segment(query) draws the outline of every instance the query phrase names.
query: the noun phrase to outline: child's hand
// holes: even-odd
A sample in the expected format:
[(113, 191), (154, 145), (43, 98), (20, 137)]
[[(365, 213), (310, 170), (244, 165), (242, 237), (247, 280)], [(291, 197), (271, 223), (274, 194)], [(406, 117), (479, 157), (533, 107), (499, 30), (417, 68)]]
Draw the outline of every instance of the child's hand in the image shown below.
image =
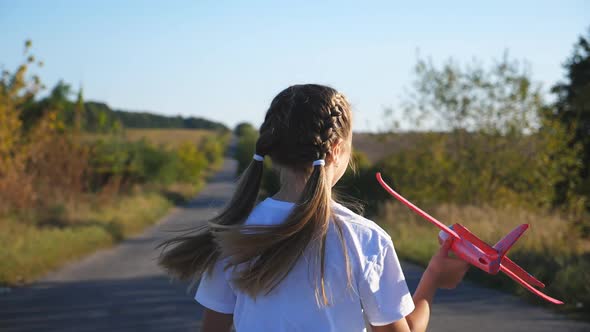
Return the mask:
[(431, 277), (438, 288), (451, 289), (455, 288), (462, 280), (469, 267), (468, 263), (459, 259), (449, 257), (449, 250), (453, 240), (448, 240), (442, 244), (439, 250), (431, 259), (425, 273)]

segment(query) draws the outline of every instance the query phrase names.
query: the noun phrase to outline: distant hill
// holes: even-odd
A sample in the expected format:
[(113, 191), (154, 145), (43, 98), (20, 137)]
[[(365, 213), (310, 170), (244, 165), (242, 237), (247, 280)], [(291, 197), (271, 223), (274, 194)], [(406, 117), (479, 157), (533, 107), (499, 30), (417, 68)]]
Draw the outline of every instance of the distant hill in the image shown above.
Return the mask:
[(89, 101), (84, 103), (85, 109), (85, 115), (86, 121), (92, 131), (92, 126), (98, 126), (102, 123), (109, 122), (107, 123), (120, 122), (125, 128), (172, 128), (195, 129), (229, 130), (224, 124), (198, 117), (167, 116), (146, 112), (136, 112), (112, 109), (105, 103)]

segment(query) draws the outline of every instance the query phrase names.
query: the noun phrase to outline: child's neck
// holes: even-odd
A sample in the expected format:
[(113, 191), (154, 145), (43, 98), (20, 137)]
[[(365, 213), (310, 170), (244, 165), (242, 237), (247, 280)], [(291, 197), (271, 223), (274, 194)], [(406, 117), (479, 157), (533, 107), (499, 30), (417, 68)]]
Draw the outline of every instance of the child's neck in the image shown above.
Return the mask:
[(305, 186), (306, 182), (306, 178), (299, 173), (297, 173), (287, 168), (280, 169), (280, 180), (281, 186), (278, 192), (273, 195), (272, 198), (277, 200), (291, 202), (296, 202), (298, 201)]
[(282, 201), (293, 202), (298, 202), (300, 195), (301, 197), (302, 187), (301, 190), (296, 190), (294, 187), (283, 185), (279, 191), (272, 196), (273, 199)]

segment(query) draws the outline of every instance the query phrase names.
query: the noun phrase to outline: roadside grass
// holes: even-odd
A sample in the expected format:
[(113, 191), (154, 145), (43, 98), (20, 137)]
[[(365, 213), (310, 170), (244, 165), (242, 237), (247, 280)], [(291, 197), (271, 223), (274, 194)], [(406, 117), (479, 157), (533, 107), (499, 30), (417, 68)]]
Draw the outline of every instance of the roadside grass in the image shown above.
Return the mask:
[[(112, 162), (108, 149), (102, 156), (111, 174), (105, 174), (115, 180), (107, 181), (95, 190), (80, 191), (70, 195), (59, 195), (59, 188), (48, 192), (56, 198), (41, 200), (39, 205), (4, 209), (0, 215), (0, 285), (17, 285), (30, 282), (70, 261), (78, 259), (100, 248), (105, 248), (141, 231), (161, 218), (172, 206), (184, 203), (201, 189), (206, 179), (221, 167), (229, 135), (210, 130), (156, 129), (126, 129), (124, 142), (144, 139), (154, 146), (151, 150), (133, 151), (143, 154), (136, 158), (144, 172), (140, 174), (150, 181), (134, 181), (129, 175), (126, 181), (117, 181), (117, 166), (126, 166), (128, 161), (123, 160), (121, 165)], [(101, 139), (108, 141), (113, 138), (113, 134), (94, 134), (84, 133), (80, 139), (92, 142)], [(160, 158), (165, 154), (156, 155), (155, 150), (165, 151), (170, 154), (177, 154), (178, 161)]]
[(130, 193), (117, 195), (107, 198), (89, 194), (77, 202), (63, 206), (54, 207), (50, 212), (43, 215), (21, 213), (0, 217), (0, 284), (13, 285), (28, 283), (61, 266), (70, 261), (78, 259), (98, 249), (111, 246), (127, 237), (138, 233), (164, 216), (172, 206), (193, 197), (202, 185), (176, 184), (164, 187), (148, 186), (137, 188)]
[[(497, 209), (489, 207), (461, 206), (447, 204), (422, 208), (446, 224), (460, 223), (491, 245), (495, 243), (520, 223), (528, 223), (530, 228), (507, 254), (518, 264), (547, 285), (543, 292), (566, 302), (564, 306), (557, 307), (546, 303), (529, 292), (503, 274), (492, 276), (472, 266), (466, 278), (493, 287), (509, 291), (524, 297), (531, 302), (546, 305), (577, 318), (588, 319), (590, 310), (590, 243), (567, 226), (567, 222), (557, 214), (539, 214), (516, 208)], [(375, 218), (391, 235), (400, 258), (425, 266), (438, 247), (438, 229), (397, 202), (389, 202), (381, 206)]]

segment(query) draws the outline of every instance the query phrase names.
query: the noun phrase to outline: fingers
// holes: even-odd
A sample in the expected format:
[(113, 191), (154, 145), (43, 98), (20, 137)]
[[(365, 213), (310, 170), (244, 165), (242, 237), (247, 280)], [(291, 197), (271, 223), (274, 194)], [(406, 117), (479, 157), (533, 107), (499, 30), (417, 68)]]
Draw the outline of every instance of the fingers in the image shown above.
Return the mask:
[(445, 257), (449, 256), (448, 255), (448, 253), (452, 245), (453, 240), (451, 239), (447, 239), (449, 240), (444, 241), (439, 249), (438, 255)]
[(451, 248), (453, 241), (452, 239), (447, 239), (449, 240), (444, 241), (441, 247), (442, 249), (449, 250)]
[(463, 277), (469, 269), (470, 265), (469, 263), (460, 259), (449, 258), (445, 261), (450, 270), (454, 271), (459, 275), (460, 275), (462, 279)]

